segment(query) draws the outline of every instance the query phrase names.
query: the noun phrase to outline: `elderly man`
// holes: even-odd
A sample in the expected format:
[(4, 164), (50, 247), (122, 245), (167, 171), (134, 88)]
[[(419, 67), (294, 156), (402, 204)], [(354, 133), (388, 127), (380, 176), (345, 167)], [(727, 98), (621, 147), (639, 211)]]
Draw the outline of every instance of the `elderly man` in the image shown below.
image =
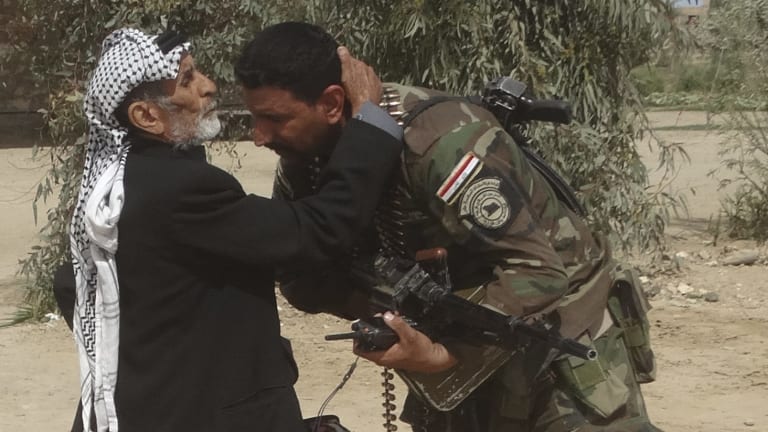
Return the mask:
[(291, 204), (245, 194), (235, 178), (207, 163), (202, 142), (216, 137), (220, 127), (215, 108), (216, 85), (196, 69), (189, 44), (173, 32), (154, 37), (133, 29), (121, 29), (108, 36), (84, 100), (89, 126), (89, 138), (81, 189), (70, 229), (77, 297), (73, 325), (80, 357), (82, 422), (74, 428), (113, 432), (266, 431), (305, 431), (293, 386), (298, 374), (287, 341), (281, 338), (274, 294), (273, 265), (290, 262), (310, 263), (331, 258), (345, 252), (370, 218), (401, 151), (396, 126), (367, 100), (380, 97), (380, 83), (371, 68), (351, 58), (345, 48), (339, 51), (344, 73), (343, 86), (355, 119), (339, 132), (339, 144), (321, 174), (319, 194)]

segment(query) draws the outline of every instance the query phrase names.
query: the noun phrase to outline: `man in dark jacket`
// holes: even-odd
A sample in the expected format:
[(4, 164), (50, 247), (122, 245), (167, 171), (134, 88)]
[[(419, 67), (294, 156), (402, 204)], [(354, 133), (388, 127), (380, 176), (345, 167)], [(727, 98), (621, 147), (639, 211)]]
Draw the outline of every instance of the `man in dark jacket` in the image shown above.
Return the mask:
[[(73, 430), (119, 431), (207, 432), (212, 431), (305, 431), (293, 385), (298, 373), (287, 343), (281, 336), (274, 294), (273, 265), (289, 262), (309, 263), (330, 259), (346, 251), (369, 220), (402, 149), (393, 122), (377, 127), (367, 122), (379, 109), (366, 101), (379, 99), (381, 86), (372, 69), (352, 58), (344, 48), (338, 52), (343, 65), (341, 82), (356, 118), (337, 131), (339, 143), (321, 174), (319, 194), (290, 204), (245, 194), (236, 178), (207, 163), (202, 142), (213, 138), (221, 128), (215, 110), (216, 84), (196, 70), (189, 45), (173, 33), (154, 37), (132, 29), (121, 29), (104, 40), (102, 54), (85, 97), (85, 112), (89, 122), (89, 138), (82, 184), (71, 231), (76, 297), (73, 326), (80, 356), (82, 413)], [(316, 115), (328, 115), (318, 106)]]

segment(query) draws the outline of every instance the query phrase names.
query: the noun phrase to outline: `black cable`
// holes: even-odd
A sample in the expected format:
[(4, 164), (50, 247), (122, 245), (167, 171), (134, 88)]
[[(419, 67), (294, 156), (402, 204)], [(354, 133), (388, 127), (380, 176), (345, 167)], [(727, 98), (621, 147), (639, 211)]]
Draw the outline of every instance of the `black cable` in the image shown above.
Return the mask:
[(355, 360), (350, 366), (347, 371), (344, 375), (341, 381), (336, 387), (329, 395), (322, 404), (318, 412), (317, 417), (315, 424), (313, 428), (313, 432), (317, 432), (321, 423), (322, 414), (330, 401), (343, 387), (351, 377), (356, 367), (360, 357), (356, 356)]

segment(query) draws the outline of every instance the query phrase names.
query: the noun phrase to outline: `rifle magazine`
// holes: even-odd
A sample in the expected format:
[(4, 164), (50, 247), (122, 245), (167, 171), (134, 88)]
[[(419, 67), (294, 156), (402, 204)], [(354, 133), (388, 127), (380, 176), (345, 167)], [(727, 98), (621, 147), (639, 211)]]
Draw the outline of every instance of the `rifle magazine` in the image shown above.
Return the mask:
[(489, 345), (479, 346), (460, 343), (451, 344), (450, 351), (460, 359), (457, 365), (443, 372), (427, 374), (397, 370), (396, 372), (412, 392), (427, 405), (439, 411), (448, 411), (454, 409), (501, 367), (505, 364), (515, 352)]

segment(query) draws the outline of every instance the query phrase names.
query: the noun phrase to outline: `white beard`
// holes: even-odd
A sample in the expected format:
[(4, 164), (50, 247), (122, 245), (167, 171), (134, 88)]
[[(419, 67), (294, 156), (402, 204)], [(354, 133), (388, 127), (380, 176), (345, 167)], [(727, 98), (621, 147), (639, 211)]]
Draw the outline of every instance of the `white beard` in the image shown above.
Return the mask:
[(189, 122), (181, 121), (173, 115), (171, 119), (172, 122), (170, 134), (170, 138), (173, 144), (176, 149), (184, 150), (201, 145), (205, 142), (214, 139), (220, 132), (222, 127), (216, 111), (212, 111), (199, 115), (194, 124), (189, 124)]
[(196, 136), (195, 138), (202, 142), (214, 139), (221, 131), (222, 126), (217, 112), (215, 111), (199, 119)]

